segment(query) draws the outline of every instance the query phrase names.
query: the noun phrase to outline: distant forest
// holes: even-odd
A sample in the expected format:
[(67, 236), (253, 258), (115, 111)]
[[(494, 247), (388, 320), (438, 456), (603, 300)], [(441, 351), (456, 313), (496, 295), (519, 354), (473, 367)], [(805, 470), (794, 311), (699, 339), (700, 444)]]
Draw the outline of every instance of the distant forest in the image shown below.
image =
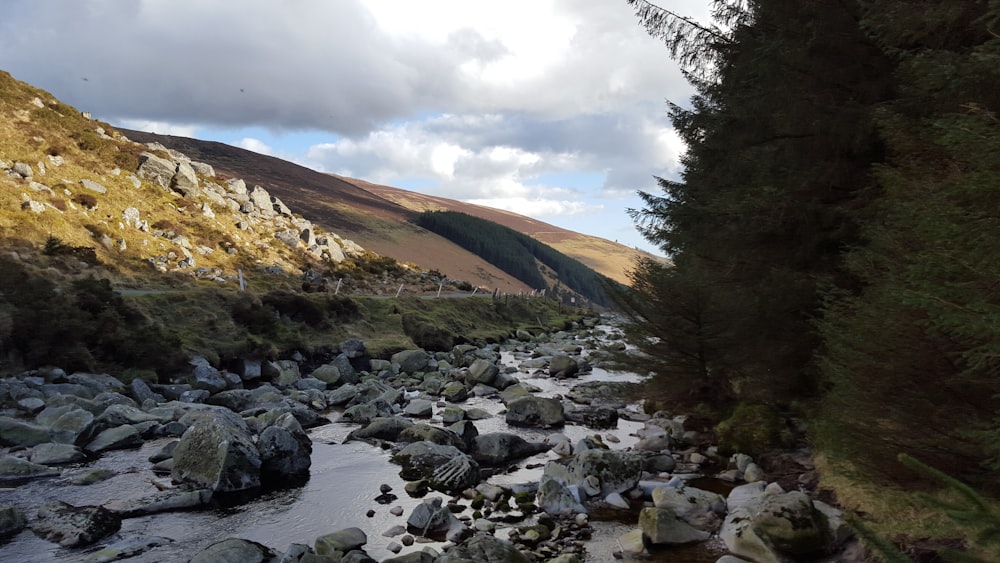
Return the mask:
[(605, 284), (614, 282), (598, 274), (581, 263), (528, 236), (498, 224), (462, 213), (449, 211), (427, 211), (418, 216), (418, 225), (444, 237), (475, 254), (533, 288), (542, 289), (550, 286), (537, 264), (536, 260), (554, 271), (562, 285), (599, 305), (606, 306), (609, 302), (604, 290)]

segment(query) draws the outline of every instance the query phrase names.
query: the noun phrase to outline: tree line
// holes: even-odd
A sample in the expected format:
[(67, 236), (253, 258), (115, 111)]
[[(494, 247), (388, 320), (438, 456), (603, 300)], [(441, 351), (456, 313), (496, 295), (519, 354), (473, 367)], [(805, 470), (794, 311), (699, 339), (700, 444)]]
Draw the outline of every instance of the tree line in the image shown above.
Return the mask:
[(631, 273), (631, 288), (614, 296), (631, 318), (632, 340), (647, 353), (636, 362), (655, 372), (675, 405), (699, 409), (720, 421), (750, 405), (779, 413), (809, 413), (812, 442), (833, 460), (846, 460), (878, 482), (900, 484), (913, 474), (900, 466), (896, 457), (903, 453), (993, 492), (1000, 451), (1000, 87), (1000, 3), (983, 0), (908, 2), (893, 0), (846, 1), (712, 0), (713, 23), (701, 23), (644, 0), (627, 0), (649, 33), (662, 39), (697, 92), (690, 101), (669, 105), (669, 117), (687, 146), (679, 179), (657, 178), (658, 192), (641, 192), (643, 208), (630, 211), (643, 235), (671, 256), (673, 265), (640, 259)]
[[(547, 289), (558, 283), (596, 304), (605, 306), (610, 303), (605, 290), (605, 285), (614, 283), (581, 263), (526, 235), (504, 226), (463, 213), (450, 211), (428, 211), (420, 214), (416, 220), (419, 226), (442, 236), (475, 254), (524, 283), (535, 289)], [(556, 279), (548, 279), (538, 264), (542, 264), (555, 274)]]

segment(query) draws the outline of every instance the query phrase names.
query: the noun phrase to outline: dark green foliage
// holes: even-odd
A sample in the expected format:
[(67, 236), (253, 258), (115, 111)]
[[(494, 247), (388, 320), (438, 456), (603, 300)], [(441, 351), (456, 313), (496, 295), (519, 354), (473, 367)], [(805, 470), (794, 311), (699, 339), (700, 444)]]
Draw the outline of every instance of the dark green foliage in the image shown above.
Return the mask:
[(921, 10), (912, 10), (910, 3), (885, 1), (872, 4), (861, 23), (894, 60), (899, 99), (875, 113), (875, 121), (888, 150), (888, 162), (875, 168), (882, 193), (863, 231), (868, 243), (852, 250), (847, 257), (850, 270), (863, 284), (859, 292), (835, 295), (820, 327), (826, 346), (821, 365), (831, 388), (827, 402), (827, 446), (835, 453), (849, 457), (885, 479), (898, 479), (891, 461), (897, 453), (910, 452), (943, 471), (996, 490), (994, 474), (982, 472), (984, 460), (1000, 451), (995, 414), (1000, 406), (1000, 287), (1000, 218), (997, 214), (1000, 189), (1000, 41), (995, 32), (1000, 6), (981, 1), (927, 3)]
[(52, 282), (30, 273), (21, 264), (8, 260), (0, 260), (0, 303), (10, 316), (11, 331), (0, 345), (4, 350), (14, 354), (27, 368), (52, 364), (69, 370), (97, 370), (125, 366), (152, 369), (171, 369), (182, 361), (178, 340), (160, 327), (149, 322), (117, 294), (106, 280), (84, 279), (75, 281), (64, 291), (59, 291)]
[(260, 300), (250, 295), (242, 295), (232, 304), (230, 313), (236, 325), (245, 328), (250, 334), (271, 338), (276, 338), (279, 330), (279, 314), (273, 307), (264, 305)]
[(49, 256), (71, 256), (87, 264), (96, 265), (100, 263), (94, 248), (90, 247), (66, 245), (59, 237), (49, 236), (43, 248), (42, 253)]
[(420, 214), (417, 224), (454, 242), (530, 286), (537, 289), (550, 287), (537, 264), (541, 263), (555, 272), (561, 284), (599, 305), (607, 305), (608, 301), (602, 283), (615, 283), (603, 278), (579, 262), (568, 257), (528, 236), (498, 224), (461, 213), (448, 211), (431, 211)]
[(264, 307), (270, 308), (282, 317), (296, 323), (303, 323), (316, 327), (322, 327), (326, 321), (326, 314), (323, 307), (316, 301), (299, 294), (282, 291), (272, 291), (261, 297), (261, 302)]
[(756, 456), (788, 445), (789, 433), (780, 414), (774, 408), (759, 404), (739, 404), (730, 417), (717, 425), (715, 429), (720, 450), (723, 454), (744, 453)]
[(454, 333), (446, 327), (439, 326), (430, 319), (418, 314), (406, 313), (401, 316), (403, 332), (419, 347), (431, 351), (449, 351), (455, 346), (456, 342)]

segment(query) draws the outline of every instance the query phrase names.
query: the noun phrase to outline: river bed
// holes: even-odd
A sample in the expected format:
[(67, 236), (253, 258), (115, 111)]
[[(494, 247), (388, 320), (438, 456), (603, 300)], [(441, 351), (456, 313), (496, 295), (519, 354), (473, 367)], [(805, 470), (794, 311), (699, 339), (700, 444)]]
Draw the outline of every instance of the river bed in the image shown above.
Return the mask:
[[(398, 475), (399, 467), (389, 461), (390, 452), (363, 442), (342, 443), (349, 432), (358, 426), (336, 422), (309, 430), (313, 442), (312, 465), (308, 480), (289, 488), (266, 491), (245, 501), (235, 497), (206, 509), (158, 514), (124, 520), (121, 531), (86, 549), (67, 549), (39, 538), (26, 529), (0, 548), (0, 561), (81, 561), (102, 547), (115, 542), (153, 536), (171, 538), (171, 542), (126, 560), (134, 562), (181, 562), (218, 540), (232, 536), (256, 541), (281, 551), (293, 543), (311, 544), (318, 536), (355, 525), (365, 531), (369, 540), (364, 549), (379, 562), (395, 555), (388, 547), (400, 538), (385, 537), (382, 533), (397, 525), (405, 526), (407, 517), (422, 499), (409, 497), (403, 489), (405, 483)], [(147, 441), (141, 449), (109, 452), (94, 462), (66, 469), (59, 478), (31, 482), (19, 487), (0, 490), (0, 505), (14, 505), (29, 513), (45, 502), (60, 500), (76, 505), (92, 505), (155, 493), (148, 457), (170, 440)], [(494, 416), (474, 422), (480, 434), (506, 431), (537, 442), (556, 432), (566, 435), (573, 442), (599, 433), (612, 449), (627, 449), (637, 442), (636, 432), (643, 424), (620, 418), (616, 429), (598, 431), (570, 423), (558, 430), (508, 427), (502, 414), (504, 406), (497, 398), (471, 397), (460, 406), (481, 408)], [(611, 561), (618, 537), (635, 528), (641, 503), (633, 502), (633, 510), (602, 509), (591, 514), (592, 540), (587, 543), (587, 562)], [(595, 369), (579, 378), (557, 380), (523, 370), (515, 374), (521, 381), (538, 387), (538, 395), (550, 397), (567, 393), (574, 385), (591, 381), (640, 382), (640, 375)], [(651, 561), (675, 561), (685, 563), (711, 563), (726, 552), (720, 542), (714, 540), (693, 546), (653, 551)], [(549, 451), (518, 462), (512, 470), (489, 477), (488, 483), (510, 486), (539, 481), (544, 463), (559, 456)], [(116, 476), (88, 486), (69, 485), (69, 479), (93, 468), (111, 469)], [(384, 506), (375, 502), (381, 484), (388, 484), (398, 499)], [(428, 545), (440, 549), (440, 542), (423, 543), (420, 539), (400, 553), (419, 550)], [(520, 363), (509, 349), (500, 356), (504, 367)], [(522, 524), (498, 524), (497, 537), (505, 538), (508, 530)], [(441, 425), (438, 404), (430, 423)], [(404, 510), (399, 516), (389, 513), (394, 506)], [(330, 411), (327, 418), (337, 420), (339, 411)], [(445, 496), (433, 491), (427, 496)]]

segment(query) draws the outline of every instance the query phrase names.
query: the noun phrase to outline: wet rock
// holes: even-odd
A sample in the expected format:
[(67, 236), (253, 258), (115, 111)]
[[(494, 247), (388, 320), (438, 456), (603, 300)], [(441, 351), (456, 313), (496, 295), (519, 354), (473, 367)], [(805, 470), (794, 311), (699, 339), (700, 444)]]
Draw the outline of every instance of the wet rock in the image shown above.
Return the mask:
[(99, 468), (97, 469), (91, 469), (77, 475), (70, 479), (71, 484), (79, 486), (88, 486), (112, 478), (117, 474), (114, 471), (106, 469)]
[(346, 409), (342, 414), (340, 420), (365, 425), (369, 424), (373, 419), (380, 418), (390, 417), (394, 414), (392, 405), (383, 399), (376, 399), (369, 402), (352, 406)]
[(576, 376), (579, 371), (579, 365), (575, 359), (565, 354), (557, 354), (550, 359), (549, 366), (549, 376), (557, 378), (567, 378)]
[(312, 371), (310, 377), (317, 379), (326, 383), (328, 387), (335, 387), (341, 383), (341, 374), (339, 368), (332, 364), (324, 364)]
[(280, 415), (274, 423), (266, 428), (260, 433), (257, 444), (261, 462), (260, 469), (262, 479), (266, 481), (279, 481), (286, 477), (300, 476), (307, 474), (311, 465), (312, 442), (295, 418), (289, 412)]
[(403, 414), (407, 416), (423, 418), (428, 418), (432, 416), (433, 412), (433, 404), (430, 400), (424, 399), (412, 399), (404, 409)]
[(506, 433), (491, 433), (477, 436), (474, 438), (471, 452), (474, 459), (479, 462), (488, 465), (499, 465), (547, 451), (551, 448), (551, 445), (540, 442), (529, 442), (517, 435)]
[(479, 563), (528, 563), (532, 560), (522, 553), (510, 542), (502, 540), (490, 534), (479, 533), (451, 549), (437, 559), (436, 563), (465, 563), (470, 560)]
[(37, 464), (46, 465), (58, 465), (79, 462), (85, 460), (87, 456), (79, 447), (69, 444), (46, 443), (37, 445), (31, 450), (30, 461)]
[(95, 454), (107, 451), (119, 449), (127, 449), (140, 447), (143, 443), (142, 435), (136, 425), (125, 425), (107, 429), (101, 432), (84, 447), (87, 451)]
[(14, 456), (6, 455), (0, 458), (0, 482), (25, 480), (59, 475), (60, 471), (40, 464), (34, 463)]
[(463, 383), (455, 381), (447, 384), (441, 391), (441, 396), (449, 402), (456, 403), (464, 401), (468, 398), (468, 391)]
[(403, 466), (400, 475), (404, 480), (413, 481), (426, 479), (429, 485), (437, 490), (450, 491), (460, 491), (476, 485), (479, 481), (479, 467), (477, 462), (454, 446), (437, 444), (425, 441), (408, 444), (392, 457), (392, 461)]
[(211, 545), (195, 555), (188, 563), (221, 563), (225, 562), (254, 563), (268, 563), (277, 558), (277, 554), (270, 548), (259, 543), (237, 538), (230, 538)]
[(413, 373), (425, 370), (428, 365), (429, 357), (426, 351), (421, 349), (404, 350), (391, 355), (390, 362), (400, 366), (400, 371), (408, 373)]
[(314, 547), (316, 554), (321, 555), (331, 554), (337, 552), (345, 554), (349, 552), (360, 548), (367, 543), (367, 537), (364, 531), (357, 527), (353, 527), (326, 534), (315, 539)]
[(642, 529), (635, 529), (621, 536), (616, 540), (620, 550), (614, 554), (627, 560), (632, 558), (641, 557), (646, 553), (644, 537)]
[(120, 529), (121, 521), (119, 516), (101, 506), (86, 506), (78, 507), (58, 501), (46, 504), (38, 509), (37, 518), (29, 524), (29, 528), (39, 537), (66, 547), (76, 547), (89, 545)]
[(506, 421), (510, 426), (527, 427), (538, 427), (543, 428), (564, 426), (565, 420), (561, 402), (555, 399), (532, 396), (526, 396), (510, 401), (507, 405)]
[(466, 450), (466, 444), (459, 435), (446, 429), (422, 423), (418, 423), (410, 426), (400, 432), (398, 439), (401, 442), (415, 443), (423, 441), (432, 442), (436, 444), (450, 445), (460, 450)]
[(618, 414), (616, 409), (605, 407), (598, 407), (592, 406), (578, 407), (566, 411), (565, 416), (567, 420), (579, 423), (589, 428), (596, 429), (610, 429), (617, 428), (618, 420)]
[(600, 482), (600, 494), (605, 495), (615, 492), (624, 492), (636, 487), (642, 474), (642, 457), (637, 454), (614, 450), (592, 449), (575, 454), (570, 460), (567, 467), (579, 482), (589, 476), (595, 476)]
[(731, 553), (758, 561), (782, 561), (820, 554), (825, 550), (825, 524), (807, 495), (798, 491), (768, 495), (762, 480), (749, 484), (734, 488), (727, 499), (728, 513), (720, 531), (720, 536)]
[(193, 423), (183, 435), (174, 453), (172, 477), (175, 482), (190, 484), (197, 488), (206, 488), (216, 492), (238, 491), (260, 486), (260, 470), (261, 462), (257, 448), (244, 421), (238, 415), (217, 407), (211, 407), (218, 410), (207, 410), (194, 414)]
[(678, 517), (672, 509), (666, 508), (647, 507), (640, 512), (639, 521), (639, 526), (645, 536), (655, 545), (678, 545), (703, 541), (709, 538), (711, 534), (693, 527)]
[(721, 518), (726, 512), (726, 500), (719, 494), (692, 487), (682, 487), (663, 486), (653, 489), (652, 498), (655, 507), (670, 509), (680, 518), (697, 529), (709, 532), (715, 532), (721, 523)]
[(51, 438), (49, 429), (42, 425), (38, 425), (4, 416), (0, 416), (0, 444), (7, 446), (33, 446), (49, 442)]
[(205, 489), (191, 491), (176, 489), (171, 489), (148, 496), (118, 501), (108, 502), (104, 507), (118, 514), (123, 518), (131, 518), (146, 515), (177, 510), (190, 509), (206, 505), (212, 500), (212, 491)]
[(346, 442), (356, 439), (363, 440), (372, 440), (377, 439), (398, 442), (400, 433), (414, 424), (411, 420), (400, 417), (380, 417), (371, 420), (367, 425), (348, 434)]
[(461, 527), (461, 523), (446, 506), (442, 506), (442, 500), (439, 496), (430, 499), (426, 499), (414, 508), (407, 520), (407, 527), (413, 533), (425, 537), (435, 539), (443, 539), (453, 529)]
[(90, 434), (95, 418), (92, 412), (69, 405), (48, 407), (35, 418), (41, 425), (46, 425), (51, 416), (55, 418), (48, 424), (51, 437), (54, 442), (80, 445)]
[(577, 486), (572, 488), (563, 481), (549, 476), (542, 476), (536, 496), (536, 504), (540, 510), (553, 516), (566, 516), (586, 512), (586, 508), (581, 503)]
[(468, 374), (466, 378), (466, 383), (473, 386), (478, 384), (492, 386), (499, 372), (499, 368), (492, 362), (484, 359), (475, 359), (468, 368)]
[(143, 536), (145, 537), (132, 538), (113, 543), (103, 548), (88, 555), (83, 561), (83, 563), (104, 563), (134, 557), (155, 548), (170, 544), (173, 540), (164, 537), (150, 536)]
[(24, 514), (18, 508), (10, 506), (4, 506), (0, 508), (0, 538), (4, 538), (12, 536), (18, 533), (26, 527), (26, 519)]

